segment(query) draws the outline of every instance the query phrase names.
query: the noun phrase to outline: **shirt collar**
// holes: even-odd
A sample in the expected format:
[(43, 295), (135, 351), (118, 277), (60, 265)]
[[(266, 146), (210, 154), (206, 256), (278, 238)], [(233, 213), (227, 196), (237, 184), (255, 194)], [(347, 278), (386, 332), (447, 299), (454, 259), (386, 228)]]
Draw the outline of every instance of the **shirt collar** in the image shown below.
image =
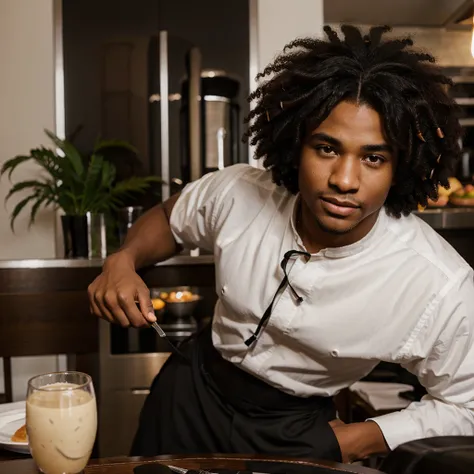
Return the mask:
[[(368, 234), (358, 241), (350, 245), (339, 247), (330, 247), (323, 249), (319, 252), (311, 255), (314, 257), (340, 258), (358, 254), (370, 246), (373, 242), (378, 240), (385, 231), (388, 219), (384, 206), (380, 211), (376, 222)], [(298, 206), (300, 199), (300, 194), (294, 197), (293, 209), (290, 220), (291, 227), (297, 246), (302, 250), (307, 251), (303, 243), (301, 238), (296, 229), (295, 223)]]

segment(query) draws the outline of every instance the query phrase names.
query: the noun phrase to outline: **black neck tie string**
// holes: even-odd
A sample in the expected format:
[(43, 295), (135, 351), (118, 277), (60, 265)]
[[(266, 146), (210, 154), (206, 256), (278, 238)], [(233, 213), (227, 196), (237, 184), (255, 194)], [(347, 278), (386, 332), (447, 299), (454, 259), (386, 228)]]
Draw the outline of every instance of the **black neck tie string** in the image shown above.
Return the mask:
[(290, 258), (295, 255), (302, 255), (309, 259), (311, 255), (307, 252), (295, 250), (291, 250), (285, 253), (280, 265), (284, 273), (284, 276), (277, 289), (269, 305), (265, 311), (255, 331), (244, 343), (249, 347), (257, 340), (263, 328), (269, 319), (271, 315), (274, 303), (279, 294), (287, 285), (294, 296), (298, 305), (304, 300), (296, 291), (291, 284), (289, 280), (286, 268)]

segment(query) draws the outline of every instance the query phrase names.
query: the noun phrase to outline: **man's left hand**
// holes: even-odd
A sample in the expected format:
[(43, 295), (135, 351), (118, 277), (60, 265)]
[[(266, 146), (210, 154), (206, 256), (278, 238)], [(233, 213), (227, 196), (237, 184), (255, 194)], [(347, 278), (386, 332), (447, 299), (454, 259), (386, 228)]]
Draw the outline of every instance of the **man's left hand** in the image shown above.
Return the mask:
[(370, 421), (360, 423), (346, 424), (337, 419), (329, 423), (335, 434), (340, 446), (342, 457), (342, 461), (346, 463), (365, 458), (373, 454), (377, 454), (387, 452), (388, 450), (384, 437), (377, 423)]

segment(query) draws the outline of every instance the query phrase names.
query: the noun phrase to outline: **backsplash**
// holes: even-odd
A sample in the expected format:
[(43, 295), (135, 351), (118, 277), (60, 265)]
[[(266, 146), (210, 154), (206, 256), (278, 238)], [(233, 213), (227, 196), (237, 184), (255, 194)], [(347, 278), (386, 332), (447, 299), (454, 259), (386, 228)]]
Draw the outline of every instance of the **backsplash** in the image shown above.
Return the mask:
[[(474, 59), (471, 55), (471, 41), (472, 35), (470, 30), (459, 30), (436, 28), (395, 27), (387, 36), (396, 37), (411, 36), (415, 43), (416, 47), (426, 50), (434, 55), (439, 65), (446, 67), (474, 67)], [(359, 25), (365, 30), (371, 27), (368, 25)], [(331, 26), (337, 29), (339, 24), (331, 24)]]

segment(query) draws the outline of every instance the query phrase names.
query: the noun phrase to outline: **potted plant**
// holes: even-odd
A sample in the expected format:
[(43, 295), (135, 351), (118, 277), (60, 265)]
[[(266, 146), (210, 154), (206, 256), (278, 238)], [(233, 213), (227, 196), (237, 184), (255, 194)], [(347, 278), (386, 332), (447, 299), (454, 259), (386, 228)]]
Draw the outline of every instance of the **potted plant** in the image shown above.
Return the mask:
[(15, 183), (6, 196), (6, 201), (18, 193), (25, 191), (29, 193), (15, 205), (10, 218), (10, 224), (13, 232), (16, 219), (27, 205), (31, 205), (29, 220), (29, 226), (33, 224), (39, 210), (50, 206), (56, 209), (60, 209), (65, 213), (61, 215), (66, 257), (91, 257), (91, 229), (94, 221), (103, 222), (98, 226), (105, 232), (104, 217), (123, 206), (124, 201), (131, 196), (143, 193), (154, 183), (161, 182), (161, 178), (150, 176), (143, 177), (135, 176), (116, 182), (116, 167), (109, 161), (105, 160), (101, 154), (107, 147), (134, 149), (130, 144), (116, 140), (98, 141), (89, 159), (85, 159), (73, 144), (66, 140), (61, 139), (47, 129), (45, 132), (55, 146), (56, 150), (40, 147), (32, 149), (28, 155), (19, 155), (6, 161), (0, 171), (0, 177), (7, 174), (10, 179), (15, 169), (24, 162), (33, 161), (40, 166), (42, 172), (39, 178)]

